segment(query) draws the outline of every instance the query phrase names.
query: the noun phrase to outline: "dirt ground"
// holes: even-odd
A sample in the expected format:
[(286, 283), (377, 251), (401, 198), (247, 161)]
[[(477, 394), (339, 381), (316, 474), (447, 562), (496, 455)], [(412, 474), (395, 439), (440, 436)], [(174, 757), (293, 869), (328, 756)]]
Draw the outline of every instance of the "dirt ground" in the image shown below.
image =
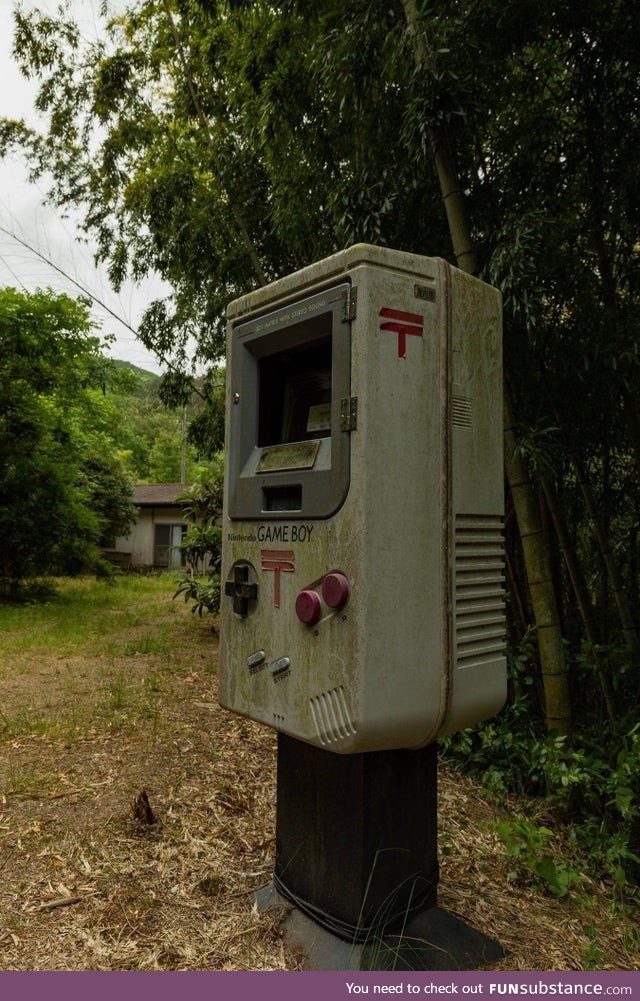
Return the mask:
[[(298, 968), (299, 960), (285, 952), (277, 924), (251, 907), (251, 892), (269, 881), (274, 849), (274, 733), (222, 710), (216, 702), (217, 641), (206, 621), (195, 619), (183, 604), (171, 601), (172, 581), (166, 578), (123, 580), (107, 593), (93, 582), (61, 582), (63, 603), (21, 613), (0, 608), (0, 959), (1, 969), (170, 969), (261, 970)], [(633, 914), (613, 906), (610, 889), (587, 875), (560, 901), (509, 874), (513, 868), (491, 826), (499, 809), (474, 783), (443, 765), (440, 782), (441, 905), (500, 941), (508, 952), (498, 969), (636, 969), (640, 966)], [(131, 801), (145, 788), (158, 822), (149, 826), (134, 818)], [(552, 845), (559, 855), (569, 852), (560, 832)], [(513, 803), (513, 810), (526, 813), (526, 805)]]

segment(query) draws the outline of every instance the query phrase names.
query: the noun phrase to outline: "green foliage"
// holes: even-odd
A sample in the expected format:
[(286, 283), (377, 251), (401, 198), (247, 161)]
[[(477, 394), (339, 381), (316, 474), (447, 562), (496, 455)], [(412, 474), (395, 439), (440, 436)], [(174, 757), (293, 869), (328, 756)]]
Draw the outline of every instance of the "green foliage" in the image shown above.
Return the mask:
[(553, 856), (546, 850), (553, 831), (545, 827), (538, 827), (523, 819), (496, 821), (494, 827), (506, 850), (507, 856), (516, 866), (509, 874), (510, 879), (522, 878), (523, 874), (535, 877), (534, 884), (545, 889), (556, 897), (565, 897), (572, 886), (580, 881), (579, 873), (567, 867), (563, 861), (554, 860)]
[[(620, 889), (637, 880), (640, 873), (640, 728), (633, 712), (615, 721), (586, 723), (571, 737), (548, 738), (536, 709), (535, 649), (532, 634), (528, 633), (518, 646), (509, 649), (509, 681), (514, 693), (509, 703), (497, 717), (444, 739), (441, 746), (445, 757), (473, 774), (500, 798), (515, 792), (522, 796), (545, 797), (556, 817), (568, 824), (570, 837), (576, 848), (596, 870), (606, 873)], [(574, 669), (592, 673), (592, 661), (586, 657), (574, 664)], [(553, 879), (544, 866), (540, 878)]]
[(113, 432), (121, 458), (131, 476), (137, 482), (170, 483), (181, 482), (183, 459), (185, 482), (194, 482), (205, 469), (209, 460), (224, 444), (224, 374), (214, 369), (207, 378), (197, 378), (193, 384), (181, 381), (182, 391), (175, 388), (176, 379), (170, 375), (162, 378), (124, 362), (115, 362), (116, 376), (107, 382), (107, 394), (115, 418)]
[[(605, 873), (619, 889), (637, 881), (640, 870), (640, 726), (627, 717), (612, 725), (600, 725), (585, 729), (570, 739), (563, 737), (553, 739), (546, 736), (525, 702), (519, 701), (492, 720), (443, 740), (444, 756), (469, 771), (500, 797), (516, 791), (519, 795), (546, 796), (549, 807), (558, 819), (569, 825), (569, 835), (577, 850), (597, 871)], [(553, 878), (546, 862), (539, 874), (550, 883)]]
[(480, 776), (483, 783), (500, 797), (512, 791), (530, 795), (543, 794), (546, 787), (545, 775), (533, 765), (536, 749), (544, 740), (544, 725), (535, 712), (535, 634), (530, 630), (518, 646), (508, 648), (508, 663), (509, 681), (512, 695), (505, 709), (497, 716), (477, 726), (446, 737), (441, 744), (445, 756)]
[(0, 578), (3, 594), (18, 598), (24, 580), (52, 572), (76, 573), (89, 567), (101, 569), (99, 546), (108, 535), (125, 534), (134, 518), (130, 485), (109, 432), (114, 417), (101, 390), (107, 363), (100, 353), (98, 340), (92, 336), (87, 304), (50, 292), (23, 293), (9, 288), (0, 290)]
[(186, 602), (193, 602), (192, 612), (201, 617), (205, 612), (216, 616), (220, 607), (221, 522), (223, 497), (223, 456), (218, 455), (201, 477), (185, 494), (182, 501), (184, 514), (190, 525), (183, 544), (190, 569), (178, 578), (178, 587), (173, 597), (181, 595)]

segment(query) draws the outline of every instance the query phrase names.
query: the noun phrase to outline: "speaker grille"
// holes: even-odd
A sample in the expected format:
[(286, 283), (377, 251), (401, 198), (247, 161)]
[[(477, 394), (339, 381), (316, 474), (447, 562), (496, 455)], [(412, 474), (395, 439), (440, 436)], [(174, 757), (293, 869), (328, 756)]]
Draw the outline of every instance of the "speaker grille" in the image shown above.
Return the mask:
[(471, 515), (457, 515), (455, 521), (455, 567), (454, 598), (455, 620), (455, 654), (457, 668), (470, 668), (494, 662), (505, 657), (506, 631), (504, 587), (503, 520), (500, 516)]
[(339, 686), (319, 694), (309, 700), (311, 711), (318, 736), (323, 745), (335, 743), (347, 737), (355, 734), (356, 730), (352, 722), (346, 703), (343, 687)]

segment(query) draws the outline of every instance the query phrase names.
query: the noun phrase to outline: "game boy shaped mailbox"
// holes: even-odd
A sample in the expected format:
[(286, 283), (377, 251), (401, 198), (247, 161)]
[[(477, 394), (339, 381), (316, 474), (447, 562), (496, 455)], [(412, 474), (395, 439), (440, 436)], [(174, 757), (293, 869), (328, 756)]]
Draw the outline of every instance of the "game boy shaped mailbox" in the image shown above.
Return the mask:
[(231, 303), (228, 314), (225, 500), (222, 531), (220, 698), (222, 705), (303, 741), (340, 753), (418, 747), (495, 714), (506, 695), (505, 629), (502, 532), (503, 522), (501, 304), (499, 291), (439, 260), (358, 244)]

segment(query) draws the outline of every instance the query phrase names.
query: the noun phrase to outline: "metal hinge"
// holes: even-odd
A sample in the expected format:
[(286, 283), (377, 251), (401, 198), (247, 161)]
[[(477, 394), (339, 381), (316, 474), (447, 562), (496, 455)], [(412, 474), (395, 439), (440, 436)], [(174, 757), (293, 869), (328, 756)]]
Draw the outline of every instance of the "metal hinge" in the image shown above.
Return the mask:
[(351, 286), (342, 293), (342, 322), (349, 322), (355, 320), (357, 311), (357, 288)]
[(341, 399), (341, 430), (350, 432), (357, 429), (357, 413), (358, 409), (357, 402), (357, 397), (351, 397)]

